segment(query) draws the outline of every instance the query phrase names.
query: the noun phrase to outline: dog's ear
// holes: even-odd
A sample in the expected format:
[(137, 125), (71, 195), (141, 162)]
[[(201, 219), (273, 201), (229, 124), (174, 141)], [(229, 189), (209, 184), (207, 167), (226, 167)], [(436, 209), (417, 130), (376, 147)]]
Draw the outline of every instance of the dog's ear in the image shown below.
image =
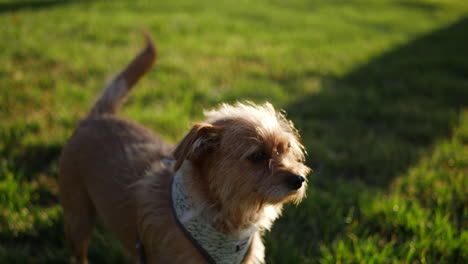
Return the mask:
[(220, 126), (216, 126), (209, 124), (203, 123), (199, 123), (201, 124), (196, 124), (182, 140), (176, 148), (173, 154), (176, 160), (174, 168), (176, 172), (180, 167), (185, 159), (195, 162), (200, 159), (206, 154), (215, 152), (219, 147), (221, 132), (222, 128)]

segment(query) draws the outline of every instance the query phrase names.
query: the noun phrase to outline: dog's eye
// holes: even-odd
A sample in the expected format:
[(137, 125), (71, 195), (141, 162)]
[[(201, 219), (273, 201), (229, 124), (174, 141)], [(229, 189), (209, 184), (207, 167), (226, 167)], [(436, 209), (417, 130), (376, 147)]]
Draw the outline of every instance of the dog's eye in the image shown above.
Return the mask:
[(252, 154), (248, 157), (248, 161), (249, 160), (254, 163), (258, 163), (264, 161), (268, 159), (268, 157), (266, 153), (262, 151), (259, 151)]

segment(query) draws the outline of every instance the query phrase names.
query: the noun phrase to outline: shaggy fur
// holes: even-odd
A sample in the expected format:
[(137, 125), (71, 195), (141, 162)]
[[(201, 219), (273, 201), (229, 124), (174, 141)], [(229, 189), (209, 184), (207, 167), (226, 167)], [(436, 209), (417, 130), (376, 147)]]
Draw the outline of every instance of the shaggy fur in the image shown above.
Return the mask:
[[(65, 234), (77, 263), (87, 263), (87, 251), (93, 227), (97, 217), (116, 235), (131, 256), (137, 256), (135, 248), (137, 229), (146, 252), (147, 263), (206, 263), (204, 258), (186, 237), (177, 224), (170, 202), (170, 183), (175, 172), (183, 176), (184, 184), (196, 207), (195, 213), (207, 215), (221, 231), (235, 236), (248, 231), (255, 231), (252, 247), (244, 263), (264, 263), (264, 249), (260, 234), (269, 229), (273, 222), (280, 214), (284, 203), (289, 201), (298, 202), (305, 196), (306, 185), (305, 176), (311, 171), (304, 163), (304, 149), (299, 140), (299, 136), (292, 123), (268, 103), (261, 105), (250, 103), (230, 105), (223, 104), (217, 109), (205, 112), (206, 120), (195, 125), (175, 148), (163, 141), (151, 131), (135, 123), (115, 116), (129, 90), (152, 65), (157, 56), (151, 39), (147, 35), (147, 46), (125, 69), (112, 80), (87, 117), (79, 123), (74, 134), (64, 149), (60, 161), (60, 199), (64, 209)], [(164, 159), (175, 159), (175, 165), (166, 165)]]

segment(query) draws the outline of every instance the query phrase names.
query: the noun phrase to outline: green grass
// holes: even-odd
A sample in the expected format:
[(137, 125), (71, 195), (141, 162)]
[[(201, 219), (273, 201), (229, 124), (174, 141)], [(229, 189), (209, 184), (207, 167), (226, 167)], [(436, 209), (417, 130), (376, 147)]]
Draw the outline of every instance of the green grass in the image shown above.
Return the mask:
[[(308, 197), (299, 207), (288, 206), (283, 216), (266, 237), (268, 263), (468, 263), (468, 68), (468, 3), (464, 0), (256, 0), (198, 1), (190, 0), (156, 1), (0, 0), (0, 164), (0, 263), (63, 263), (68, 261), (70, 253), (64, 242), (62, 228), (62, 212), (57, 199), (57, 161), (61, 148), (71, 134), (75, 123), (86, 114), (107, 79), (122, 68), (139, 50), (143, 42), (139, 28), (145, 26), (156, 40), (159, 53), (157, 65), (138, 85), (124, 107), (123, 115), (151, 127), (169, 141), (175, 142), (182, 137), (192, 123), (202, 117), (202, 110), (220, 103), (247, 99), (259, 102), (268, 101), (285, 110), (299, 128), (309, 154), (308, 163), (316, 171), (311, 175)], [(93, 263), (125, 263), (119, 244), (99, 225), (91, 247), (90, 258)]]

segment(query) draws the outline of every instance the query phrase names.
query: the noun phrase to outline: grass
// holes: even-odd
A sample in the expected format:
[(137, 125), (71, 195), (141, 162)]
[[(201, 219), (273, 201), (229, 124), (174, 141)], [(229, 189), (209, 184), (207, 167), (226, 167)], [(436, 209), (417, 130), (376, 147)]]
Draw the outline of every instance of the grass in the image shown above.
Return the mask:
[[(308, 197), (299, 207), (288, 206), (283, 216), (266, 237), (268, 263), (467, 263), (468, 259), (468, 51), (468, 3), (462, 0), (319, 0), (195, 1), (191, 0), (157, 1), (0, 0), (0, 35), (0, 140), (0, 263), (63, 263), (68, 261), (70, 253), (63, 240), (62, 212), (57, 199), (57, 158), (63, 145), (72, 133), (74, 125), (84, 115), (101, 90), (106, 79), (119, 70), (133, 57), (142, 45), (140, 26), (147, 27), (156, 40), (160, 56), (156, 67), (141, 81), (124, 107), (123, 115), (151, 127), (169, 141), (175, 142), (182, 137), (192, 123), (202, 117), (202, 109), (224, 102), (248, 99), (258, 102), (268, 101), (285, 110), (300, 130), (309, 153), (308, 162), (316, 171), (311, 175)], [(90, 258), (93, 263), (125, 263), (124, 256), (119, 245), (103, 227), (99, 225), (91, 247)]]

